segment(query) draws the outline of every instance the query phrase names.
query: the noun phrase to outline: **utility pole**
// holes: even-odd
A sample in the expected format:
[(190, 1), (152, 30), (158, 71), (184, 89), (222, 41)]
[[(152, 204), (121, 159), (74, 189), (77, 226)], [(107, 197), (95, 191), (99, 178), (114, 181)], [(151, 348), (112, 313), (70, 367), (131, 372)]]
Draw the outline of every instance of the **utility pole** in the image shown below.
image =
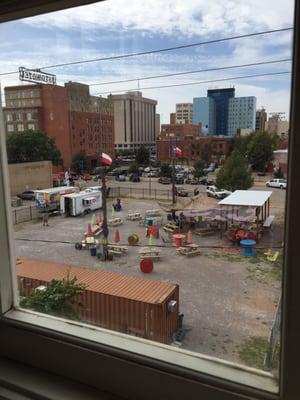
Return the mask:
[(107, 222), (107, 197), (106, 176), (106, 167), (102, 165), (101, 170), (102, 190), (102, 200), (103, 216), (102, 229), (103, 237), (102, 241), (103, 249), (103, 256), (102, 258), (105, 262), (108, 258), (108, 236), (109, 232)]
[(175, 189), (176, 191), (175, 184), (175, 144), (173, 143), (172, 142), (170, 138), (171, 155), (172, 161), (172, 204), (174, 205), (176, 202), (176, 196)]

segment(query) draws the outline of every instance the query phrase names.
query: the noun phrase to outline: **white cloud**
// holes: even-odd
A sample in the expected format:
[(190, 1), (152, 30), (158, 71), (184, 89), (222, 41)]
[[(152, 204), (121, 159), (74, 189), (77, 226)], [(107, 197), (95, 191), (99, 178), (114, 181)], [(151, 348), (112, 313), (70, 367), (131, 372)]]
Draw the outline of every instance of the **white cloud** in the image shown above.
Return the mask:
[(23, 20), (27, 24), (43, 27), (57, 27), (65, 29), (89, 29), (102, 28), (116, 30), (136, 30), (153, 32), (168, 35), (178, 33), (187, 37), (194, 35), (236, 34), (264, 28), (269, 29), (292, 25), (293, 16), (293, 0), (250, 0), (246, 2), (239, 0), (216, 0), (212, 1), (202, 0), (193, 0), (182, 2), (182, 0), (155, 0), (148, 2), (137, 0), (113, 0), (44, 15)]

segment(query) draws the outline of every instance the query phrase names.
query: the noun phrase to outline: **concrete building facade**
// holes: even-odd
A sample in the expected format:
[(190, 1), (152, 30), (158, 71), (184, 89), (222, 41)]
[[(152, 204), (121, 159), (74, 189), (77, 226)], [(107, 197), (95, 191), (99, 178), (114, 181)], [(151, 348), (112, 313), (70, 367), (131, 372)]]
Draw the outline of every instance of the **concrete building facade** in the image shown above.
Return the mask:
[(202, 133), (205, 135), (213, 135), (215, 132), (215, 121), (216, 117), (215, 104), (213, 99), (208, 97), (198, 97), (193, 99), (193, 124), (201, 124), (202, 128)]
[(271, 116), (270, 116), (267, 123), (267, 128), (268, 132), (278, 134), (279, 136), (283, 136), (288, 134), (289, 128), (289, 122), (285, 120), (283, 120), (280, 114), (275, 114)]
[(266, 125), (267, 121), (267, 113), (265, 109), (263, 108), (261, 109), (256, 111), (256, 119), (255, 130), (258, 131), (265, 131), (267, 127)]
[(192, 124), (193, 116), (193, 104), (191, 103), (177, 103), (176, 106), (176, 123), (179, 124), (183, 124), (187, 123), (188, 124)]
[(44, 131), (49, 137), (53, 138), (62, 156), (64, 168), (70, 167), (73, 156), (81, 150), (90, 158), (92, 168), (96, 164), (101, 151), (114, 155), (114, 134), (113, 107), (111, 99), (98, 98), (89, 94), (89, 86), (69, 81), (64, 87), (56, 85), (42, 84), (13, 86), (4, 88), (6, 105), (4, 109), (6, 133), (17, 132), (21, 133), (27, 129)]
[(114, 109), (115, 133), (115, 150), (138, 150), (142, 145), (149, 149), (151, 152), (155, 152), (155, 143), (156, 137), (155, 133), (156, 121), (156, 109), (157, 101), (143, 97), (141, 92), (129, 92), (122, 95), (114, 95), (110, 96), (112, 100)]
[(228, 102), (228, 125), (227, 136), (235, 136), (239, 129), (248, 129), (255, 130), (256, 114), (256, 98), (252, 96), (247, 97), (240, 97), (230, 98)]

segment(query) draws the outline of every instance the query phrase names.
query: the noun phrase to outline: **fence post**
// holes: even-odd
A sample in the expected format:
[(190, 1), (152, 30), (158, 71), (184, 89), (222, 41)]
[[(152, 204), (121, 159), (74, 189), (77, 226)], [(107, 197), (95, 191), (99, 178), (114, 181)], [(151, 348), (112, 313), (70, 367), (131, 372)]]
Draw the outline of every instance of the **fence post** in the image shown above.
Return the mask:
[(15, 224), (17, 224), (17, 210), (15, 210)]
[(144, 189), (143, 187), (143, 193), (142, 191), (143, 194), (143, 198), (142, 196), (143, 200), (145, 197), (144, 193)]
[(32, 220), (32, 206), (30, 206), (30, 220)]
[(157, 197), (157, 189), (155, 189), (155, 201)]
[(130, 187), (130, 198), (132, 198), (132, 187)]

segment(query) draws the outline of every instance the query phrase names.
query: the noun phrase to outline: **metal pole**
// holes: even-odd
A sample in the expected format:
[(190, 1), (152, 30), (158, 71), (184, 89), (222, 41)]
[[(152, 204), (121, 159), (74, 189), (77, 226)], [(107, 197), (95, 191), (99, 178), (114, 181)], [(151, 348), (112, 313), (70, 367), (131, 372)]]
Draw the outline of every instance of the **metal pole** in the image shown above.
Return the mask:
[(151, 199), (151, 176), (149, 176), (149, 196)]
[(104, 166), (101, 170), (102, 188), (103, 216), (102, 228), (103, 236), (103, 243), (102, 241), (103, 247), (103, 261), (106, 261), (108, 258), (108, 236), (109, 232), (107, 224), (107, 191), (105, 175), (106, 169)]

